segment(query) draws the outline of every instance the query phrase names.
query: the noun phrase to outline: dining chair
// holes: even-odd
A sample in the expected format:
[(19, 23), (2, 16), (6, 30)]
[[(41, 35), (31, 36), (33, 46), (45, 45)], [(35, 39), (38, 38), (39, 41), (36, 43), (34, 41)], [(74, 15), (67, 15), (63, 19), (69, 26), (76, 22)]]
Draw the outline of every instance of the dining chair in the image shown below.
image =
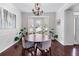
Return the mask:
[(22, 55), (25, 55), (26, 50), (28, 53), (31, 53), (31, 55), (35, 55), (33, 54), (34, 48), (34, 43), (32, 42), (27, 41), (25, 37), (23, 38), (22, 39)]
[(41, 43), (37, 44), (37, 48), (41, 51), (42, 55), (47, 55), (49, 53), (50, 56), (51, 54), (51, 40), (47, 40), (49, 41), (39, 42)]

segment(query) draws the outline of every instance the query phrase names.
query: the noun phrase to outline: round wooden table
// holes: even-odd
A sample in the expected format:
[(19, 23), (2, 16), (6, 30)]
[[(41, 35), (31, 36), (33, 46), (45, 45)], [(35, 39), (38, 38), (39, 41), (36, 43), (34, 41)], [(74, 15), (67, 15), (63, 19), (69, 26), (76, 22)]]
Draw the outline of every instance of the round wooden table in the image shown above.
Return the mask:
[(35, 56), (37, 53), (37, 44), (43, 42), (50, 40), (48, 36), (48, 35), (36, 34), (30, 34), (29, 36), (28, 34), (27, 41), (34, 42), (35, 52)]

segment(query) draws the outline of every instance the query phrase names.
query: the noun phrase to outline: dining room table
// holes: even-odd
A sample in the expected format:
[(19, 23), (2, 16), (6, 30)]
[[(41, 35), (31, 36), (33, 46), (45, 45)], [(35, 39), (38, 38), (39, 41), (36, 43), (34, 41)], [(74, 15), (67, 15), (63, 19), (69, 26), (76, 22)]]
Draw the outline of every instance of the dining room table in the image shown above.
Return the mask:
[(50, 40), (48, 35), (44, 34), (29, 34), (27, 37), (27, 41), (32, 42), (34, 42), (34, 47), (35, 51), (34, 52), (36, 56), (37, 54), (37, 44), (39, 44), (46, 41)]

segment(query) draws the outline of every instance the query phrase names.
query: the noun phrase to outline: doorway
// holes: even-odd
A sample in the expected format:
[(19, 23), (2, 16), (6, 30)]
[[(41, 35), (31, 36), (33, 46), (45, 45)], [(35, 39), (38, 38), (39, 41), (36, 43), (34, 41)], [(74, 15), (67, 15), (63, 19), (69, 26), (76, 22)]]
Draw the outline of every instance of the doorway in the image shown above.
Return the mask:
[(75, 37), (74, 36), (75, 42), (75, 44), (79, 44), (79, 15), (75, 15), (74, 18), (74, 35)]

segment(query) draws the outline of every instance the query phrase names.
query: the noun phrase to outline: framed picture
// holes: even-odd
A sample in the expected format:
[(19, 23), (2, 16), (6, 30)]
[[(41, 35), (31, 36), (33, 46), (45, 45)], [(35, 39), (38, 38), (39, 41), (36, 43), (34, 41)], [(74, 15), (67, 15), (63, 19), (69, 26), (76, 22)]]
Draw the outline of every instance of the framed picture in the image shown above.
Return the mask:
[(12, 14), (13, 13), (8, 12), (8, 28), (16, 28), (16, 15)]
[(8, 22), (8, 28), (12, 28), (12, 18), (11, 20), (12, 16), (10, 12), (8, 12), (8, 18), (7, 16)]
[(14, 14), (12, 14), (12, 28), (16, 28), (16, 15)]
[(3, 9), (3, 15), (2, 26), (3, 28), (10, 29), (16, 28), (16, 15), (10, 12), (9, 12), (5, 9)]
[(8, 15), (8, 11), (5, 9), (3, 9), (3, 15), (2, 24), (3, 28), (8, 28), (8, 17), (7, 19)]

